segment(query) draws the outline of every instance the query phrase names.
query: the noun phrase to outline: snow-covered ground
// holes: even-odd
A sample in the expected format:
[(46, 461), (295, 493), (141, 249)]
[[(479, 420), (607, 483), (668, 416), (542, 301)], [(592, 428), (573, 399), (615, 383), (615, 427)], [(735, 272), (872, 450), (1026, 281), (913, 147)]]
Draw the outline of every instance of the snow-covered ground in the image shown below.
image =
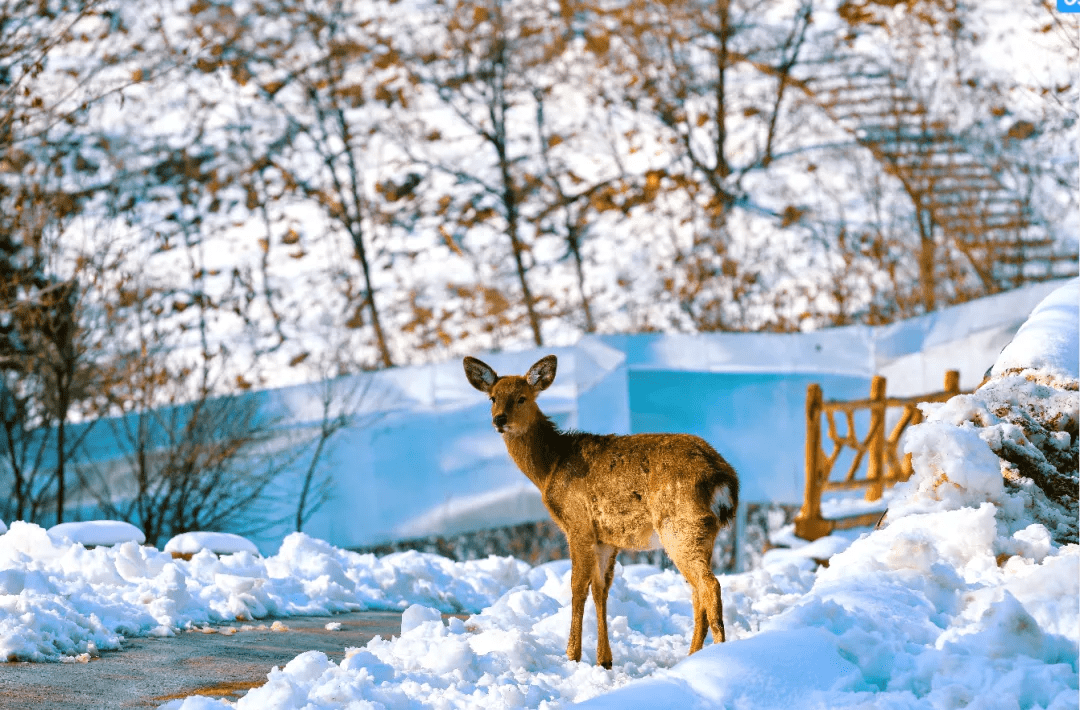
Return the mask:
[[(691, 633), (689, 588), (677, 573), (638, 565), (618, 569), (608, 606), (615, 667), (609, 671), (594, 666), (595, 620), (588, 604), (583, 663), (568, 662), (563, 654), (569, 622), (569, 567), (564, 561), (533, 567), (508, 557), (457, 564), (436, 556), (405, 552), (381, 558), (345, 552), (302, 534), (290, 535), (275, 556), (197, 554), (188, 562), (133, 543), (90, 549), (53, 538), (36, 526), (15, 521), (0, 539), (0, 658), (41, 660), (74, 659), (123, 646), (122, 636), (174, 633), (177, 629), (221, 620), (392, 608), (404, 609), (401, 635), (349, 650), (340, 665), (318, 652), (303, 653), (235, 703), (200, 696), (169, 702), (167, 708), (557, 708), (584, 701), (591, 708), (840, 708), (1077, 708), (1080, 629), (1080, 548), (1077, 544), (1078, 359), (1076, 343), (1080, 281), (1075, 280), (1048, 298), (1005, 352), (993, 378), (975, 393), (926, 407), (927, 418), (908, 438), (915, 474), (891, 499), (885, 526), (870, 533), (826, 538), (800, 550), (771, 552), (756, 571), (722, 577), (729, 642), (684, 659)], [(443, 623), (439, 612), (467, 612), (471, 618)], [(827, 568), (811, 561), (824, 553), (834, 553)]]

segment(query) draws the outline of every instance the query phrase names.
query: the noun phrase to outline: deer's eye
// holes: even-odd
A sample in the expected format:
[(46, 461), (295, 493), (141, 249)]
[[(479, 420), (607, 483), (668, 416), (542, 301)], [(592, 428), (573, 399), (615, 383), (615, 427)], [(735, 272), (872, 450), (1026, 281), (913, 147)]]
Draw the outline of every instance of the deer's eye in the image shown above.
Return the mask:
[(520, 396), (517, 401), (518, 404), (522, 404), (524, 403), (526, 399), (524, 396)]

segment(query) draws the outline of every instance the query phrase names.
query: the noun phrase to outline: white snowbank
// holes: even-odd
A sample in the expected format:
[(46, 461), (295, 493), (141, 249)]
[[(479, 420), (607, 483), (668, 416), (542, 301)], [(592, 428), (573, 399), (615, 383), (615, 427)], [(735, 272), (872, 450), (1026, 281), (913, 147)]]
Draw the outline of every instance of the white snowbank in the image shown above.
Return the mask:
[(0, 660), (56, 660), (91, 650), (120, 649), (124, 636), (171, 635), (180, 629), (218, 621), (279, 616), (323, 614), (366, 609), (402, 609), (417, 602), (447, 612), (476, 612), (520, 582), (529, 565), (508, 557), (456, 564), (441, 557), (410, 552), (380, 558), (343, 551), (298, 533), (286, 538), (278, 555), (263, 559), (246, 552), (218, 557), (207, 550), (194, 555), (190, 561), (175, 559), (169, 554), (130, 542), (87, 550), (82, 544), (56, 541), (37, 525), (14, 521), (6, 534), (0, 536)]
[(110, 546), (128, 542), (139, 544), (145, 543), (145, 534), (137, 527), (124, 521), (108, 520), (60, 523), (48, 529), (49, 537), (59, 542), (78, 543), (87, 546)]
[(245, 552), (255, 555), (259, 554), (257, 547), (250, 541), (239, 535), (228, 533), (197, 531), (178, 534), (170, 539), (163, 548), (164, 552), (192, 555), (205, 549), (216, 554), (229, 554)]
[[(409, 607), (403, 615), (401, 636), (386, 640), (377, 638), (362, 649), (348, 649), (345, 659), (338, 665), (319, 652), (301, 654), (283, 668), (270, 671), (267, 684), (249, 692), (234, 705), (238, 708), (424, 707), (517, 708), (556, 708), (587, 699), (684, 660), (692, 626), (689, 588), (677, 571), (660, 571), (648, 565), (618, 566), (609, 601), (614, 668), (609, 671), (595, 666), (595, 613), (587, 604), (583, 663), (569, 662), (564, 654), (569, 623), (569, 563), (561, 560), (536, 567), (524, 574), (519, 585), (494, 599), (485, 610), (465, 621), (452, 617), (446, 625), (437, 610), (418, 605)], [(725, 596), (725, 619), (730, 638), (752, 637), (764, 619), (797, 601), (813, 582), (813, 562), (806, 566), (782, 564), (722, 579)], [(193, 697), (162, 706), (175, 709), (234, 707), (227, 700)]]

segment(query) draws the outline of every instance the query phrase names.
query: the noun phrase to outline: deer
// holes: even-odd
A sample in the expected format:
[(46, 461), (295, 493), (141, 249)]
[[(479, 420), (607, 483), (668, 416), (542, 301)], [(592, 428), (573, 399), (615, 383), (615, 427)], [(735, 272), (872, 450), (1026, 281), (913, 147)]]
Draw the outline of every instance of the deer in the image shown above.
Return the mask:
[(609, 670), (613, 666), (606, 619), (607, 598), (614, 576), (616, 556), (620, 550), (664, 549), (691, 587), (694, 623), (689, 655), (701, 649), (710, 630), (715, 644), (725, 640), (721, 587), (712, 570), (713, 545), (720, 528), (731, 521), (737, 508), (739, 484), (735, 470), (705, 439), (689, 434), (656, 434), (606, 435), (560, 430), (539, 408), (535, 398), (553, 383), (557, 368), (557, 356), (549, 354), (531, 366), (524, 376), (499, 376), (490, 366), (472, 356), (463, 358), (466, 377), (473, 387), (490, 396), (492, 424), (502, 436), (509, 455), (520, 470), (540, 490), (545, 507), (566, 538), (571, 562), (571, 622), (566, 652), (569, 659), (580, 663), (584, 606), (591, 587), (597, 618), (596, 664)]

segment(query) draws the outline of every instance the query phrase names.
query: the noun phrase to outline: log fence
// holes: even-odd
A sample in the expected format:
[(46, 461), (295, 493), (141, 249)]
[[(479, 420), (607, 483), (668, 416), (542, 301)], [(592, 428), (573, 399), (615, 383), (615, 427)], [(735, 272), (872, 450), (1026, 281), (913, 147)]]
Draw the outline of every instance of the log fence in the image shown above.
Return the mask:
[[(945, 374), (943, 391), (906, 398), (887, 397), (886, 392), (886, 377), (873, 377), (869, 399), (844, 401), (834, 400), (824, 401), (820, 385), (813, 383), (808, 386), (806, 402), (806, 485), (803, 505), (795, 519), (795, 534), (803, 539), (812, 540), (825, 536), (836, 530), (875, 524), (882, 516), (881, 510), (835, 518), (823, 518), (821, 502), (823, 493), (865, 489), (866, 501), (879, 501), (886, 487), (908, 479), (912, 473), (910, 453), (902, 457), (898, 451), (900, 440), (908, 426), (922, 422), (923, 415), (917, 404), (925, 402), (943, 402), (960, 393), (958, 370), (949, 370)], [(843, 479), (833, 480), (832, 475), (838, 460), (847, 449), (854, 453)], [(856, 432), (856, 414), (869, 412), (869, 423), (866, 436), (860, 439)], [(887, 414), (890, 409), (899, 410), (899, 418), (887, 432)], [(824, 451), (823, 442), (826, 437), (832, 446), (831, 452)], [(836, 423), (839, 416), (843, 418), (845, 427), (842, 431)], [(858, 476), (865, 467), (865, 477)]]

